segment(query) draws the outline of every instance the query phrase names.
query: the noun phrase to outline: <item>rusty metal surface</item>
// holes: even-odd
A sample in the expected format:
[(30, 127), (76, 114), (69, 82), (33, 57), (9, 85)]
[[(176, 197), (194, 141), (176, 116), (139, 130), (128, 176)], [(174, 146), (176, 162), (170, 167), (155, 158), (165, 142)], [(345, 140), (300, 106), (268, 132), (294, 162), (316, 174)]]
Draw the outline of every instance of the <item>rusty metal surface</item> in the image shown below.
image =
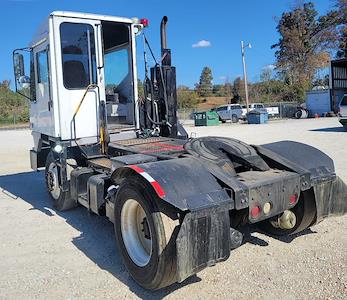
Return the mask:
[(172, 141), (171, 140), (173, 139), (161, 137), (153, 137), (151, 138), (142, 139), (138, 138), (134, 139), (122, 140), (115, 142), (110, 143), (112, 144), (125, 146), (129, 146), (145, 144), (156, 142)]
[(111, 169), (112, 163), (110, 159), (106, 158), (98, 158), (94, 159), (90, 159), (89, 161), (90, 165), (91, 165), (95, 167), (99, 167), (105, 169)]
[(172, 154), (184, 152), (183, 144), (187, 141), (177, 139), (158, 137), (151, 137), (153, 138), (139, 139), (132, 139), (120, 141), (109, 143), (109, 146), (115, 148), (121, 148), (129, 150), (130, 152), (148, 154)]

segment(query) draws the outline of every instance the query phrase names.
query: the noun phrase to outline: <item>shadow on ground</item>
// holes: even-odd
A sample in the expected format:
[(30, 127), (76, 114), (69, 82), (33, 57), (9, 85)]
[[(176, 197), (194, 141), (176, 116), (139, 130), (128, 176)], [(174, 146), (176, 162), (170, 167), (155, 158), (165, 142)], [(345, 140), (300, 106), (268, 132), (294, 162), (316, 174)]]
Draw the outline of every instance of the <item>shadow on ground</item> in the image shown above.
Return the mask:
[[(45, 188), (44, 177), (42, 173), (36, 172), (26, 172), (17, 174), (0, 176), (0, 191), (15, 199), (24, 200), (32, 206), (31, 210), (38, 210), (50, 217), (56, 214), (65, 219), (67, 223), (72, 226), (82, 234), (72, 240), (73, 244), (101, 268), (109, 272), (126, 285), (140, 298), (161, 299), (175, 290), (202, 280), (196, 275), (189, 278), (180, 284), (175, 284), (167, 288), (155, 292), (151, 292), (141, 288), (132, 279), (123, 265), (114, 237), (113, 225), (104, 217), (99, 217), (90, 213), (85, 209), (81, 207), (65, 212), (55, 211)], [(266, 241), (252, 235), (252, 233), (258, 231), (255, 226), (250, 226), (243, 229), (244, 239), (244, 243), (250, 243), (262, 246), (269, 245)], [(308, 229), (296, 236), (279, 239), (284, 242), (289, 243), (297, 236), (314, 232)]]
[(60, 212), (55, 210), (45, 189), (44, 177), (42, 172), (29, 172), (16, 174), (0, 176), (0, 191), (15, 199), (21, 199), (33, 206), (29, 210), (38, 210), (50, 217), (55, 213), (66, 220), (66, 222), (82, 233), (72, 240), (73, 244), (101, 268), (109, 272), (126, 285), (140, 298), (161, 299), (175, 290), (196, 282), (202, 280), (196, 276), (189, 278), (180, 284), (175, 284), (167, 288), (155, 292), (151, 292), (141, 288), (132, 279), (123, 265), (114, 237), (113, 224), (104, 217), (99, 217), (90, 213), (85, 209), (81, 207), (65, 212)]
[(324, 128), (312, 129), (309, 131), (320, 132), (346, 132), (346, 131), (343, 126), (339, 126), (337, 127), (332, 127)]

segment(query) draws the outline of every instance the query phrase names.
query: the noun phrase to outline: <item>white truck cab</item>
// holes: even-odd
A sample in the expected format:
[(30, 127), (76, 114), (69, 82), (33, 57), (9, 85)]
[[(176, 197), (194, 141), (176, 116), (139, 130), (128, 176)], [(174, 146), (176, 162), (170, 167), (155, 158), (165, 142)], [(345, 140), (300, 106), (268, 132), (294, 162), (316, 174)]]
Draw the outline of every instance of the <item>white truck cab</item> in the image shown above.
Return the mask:
[(99, 116), (102, 109), (106, 110), (108, 127), (120, 131), (126, 129), (139, 127), (139, 118), (135, 106), (137, 102), (137, 78), (135, 44), (135, 34), (142, 30), (142, 25), (131, 19), (121, 17), (103, 16), (91, 14), (57, 11), (50, 14), (37, 33), (28, 48), (14, 50), (14, 63), (17, 89), (30, 99), (30, 124), (34, 137), (42, 134), (62, 140), (69, 140), (86, 138), (92, 141), (97, 138), (99, 131)]

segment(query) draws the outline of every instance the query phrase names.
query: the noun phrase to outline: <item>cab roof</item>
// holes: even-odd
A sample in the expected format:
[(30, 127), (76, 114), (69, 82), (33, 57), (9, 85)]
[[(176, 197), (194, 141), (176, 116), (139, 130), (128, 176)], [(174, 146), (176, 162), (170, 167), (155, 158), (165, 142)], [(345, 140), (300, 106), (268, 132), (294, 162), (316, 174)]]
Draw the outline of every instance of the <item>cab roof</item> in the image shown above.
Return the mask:
[(85, 19), (89, 19), (105, 21), (111, 21), (124, 23), (128, 23), (130, 24), (135, 22), (132, 19), (123, 17), (114, 16), (102, 15), (87, 13), (78, 12), (62, 11), (55, 11), (50, 14), (50, 16), (70, 17), (73, 18)]

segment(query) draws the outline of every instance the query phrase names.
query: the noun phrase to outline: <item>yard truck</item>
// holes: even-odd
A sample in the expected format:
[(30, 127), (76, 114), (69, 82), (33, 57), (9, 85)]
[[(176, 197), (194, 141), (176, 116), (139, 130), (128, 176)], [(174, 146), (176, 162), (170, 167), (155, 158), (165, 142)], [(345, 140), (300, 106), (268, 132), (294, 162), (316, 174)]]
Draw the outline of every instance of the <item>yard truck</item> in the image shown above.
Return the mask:
[[(345, 214), (347, 209), (347, 186), (336, 175), (332, 159), (318, 149), (298, 142), (284, 141), (261, 145), (250, 145), (236, 139), (219, 137), (206, 137), (190, 138), (177, 119), (176, 70), (171, 64), (172, 56), (167, 44), (166, 27), (168, 19), (163, 17), (160, 28), (161, 38), (161, 59), (156, 59), (145, 34), (148, 19), (127, 18), (81, 13), (56, 11), (50, 14), (38, 31), (29, 47), (14, 50), (13, 56), (16, 90), (30, 100), (30, 125), (35, 146), (30, 151), (31, 167), (36, 170), (44, 167), (47, 189), (57, 211), (69, 210), (81, 205), (94, 214), (104, 216), (114, 223), (115, 237), (126, 268), (137, 283), (146, 289), (155, 290), (180, 282), (207, 267), (229, 259), (231, 250), (241, 246), (243, 239), (242, 228), (256, 223), (263, 232), (273, 235), (291, 235), (302, 231), (330, 216)], [(145, 79), (143, 84), (144, 94), (139, 98), (136, 55), (136, 41), (140, 37), (144, 42)], [(155, 64), (149, 69), (146, 56), (151, 54)]]

